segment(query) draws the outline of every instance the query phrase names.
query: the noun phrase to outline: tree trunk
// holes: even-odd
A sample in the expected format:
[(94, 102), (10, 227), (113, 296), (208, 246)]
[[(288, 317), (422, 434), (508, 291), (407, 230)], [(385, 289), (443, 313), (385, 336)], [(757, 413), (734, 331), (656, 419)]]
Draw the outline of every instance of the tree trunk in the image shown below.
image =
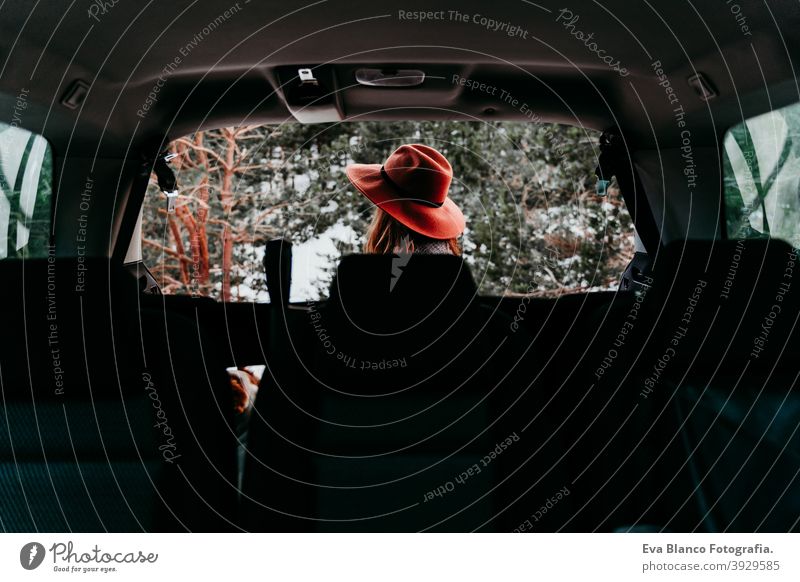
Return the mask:
[[(226, 128), (222, 130), (226, 141), (225, 162), (222, 167), (223, 174), (220, 195), (225, 222), (229, 221), (233, 202), (232, 182), (235, 170), (234, 156), (236, 149), (236, 140), (233, 130)], [(223, 231), (222, 276), (222, 300), (226, 302), (231, 301), (231, 277), (233, 253), (233, 234), (230, 227), (227, 223)]]
[[(179, 228), (172, 216), (168, 216), (168, 222), (170, 231), (175, 241), (175, 248), (179, 257), (185, 257), (185, 252), (181, 238)], [(190, 283), (190, 275), (188, 266), (184, 260), (180, 260), (181, 279), (182, 281), (187, 287)]]

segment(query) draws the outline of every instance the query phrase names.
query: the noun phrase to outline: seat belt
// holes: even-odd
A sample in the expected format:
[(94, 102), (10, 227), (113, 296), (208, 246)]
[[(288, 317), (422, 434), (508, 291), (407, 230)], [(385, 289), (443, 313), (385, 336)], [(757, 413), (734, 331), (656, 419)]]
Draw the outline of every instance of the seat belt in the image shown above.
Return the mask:
[(605, 196), (612, 177), (616, 177), (623, 199), (630, 214), (637, 232), (648, 254), (654, 256), (661, 245), (661, 236), (642, 185), (635, 170), (633, 162), (626, 149), (622, 137), (615, 131), (606, 131), (601, 134), (599, 146), (600, 154), (595, 172), (597, 179), (597, 195)]
[[(637, 249), (622, 275), (619, 289), (625, 291), (649, 287), (649, 276), (654, 259), (661, 245), (661, 236), (642, 185), (621, 136), (616, 131), (605, 131), (600, 138), (600, 154), (595, 172), (597, 179), (596, 191), (599, 196), (606, 196), (611, 180), (615, 175), (622, 196), (636, 229)], [(644, 248), (644, 253), (639, 245), (639, 240)]]
[(177, 180), (173, 171), (168, 162), (178, 155), (167, 151), (163, 151), (154, 157), (147, 153), (141, 154), (140, 167), (130, 188), (130, 197), (126, 203), (126, 207), (137, 207), (137, 212), (133, 213), (126, 210), (123, 215), (117, 236), (114, 243), (113, 260), (122, 264), (125, 259), (130, 242), (135, 230), (139, 215), (138, 211), (142, 205), (147, 192), (147, 187), (150, 182), (151, 175), (155, 172), (160, 190), (166, 194), (168, 202), (168, 212), (174, 212), (178, 195)]
[(263, 262), (268, 290), (271, 303), (278, 305), (287, 306), (289, 302), (289, 295), (291, 287), (292, 245), (290, 241), (283, 239), (273, 239), (267, 242)]
[(283, 385), (295, 383), (295, 381), (291, 359), (295, 357), (291, 347), (288, 312), (291, 283), (292, 249), (291, 242), (283, 239), (274, 239), (267, 242), (263, 262), (265, 272), (267, 287), (270, 297), (270, 312), (266, 368), (267, 373), (262, 379), (262, 384), (269, 375), (272, 382)]
[(173, 170), (169, 165), (169, 161), (177, 156), (177, 154), (165, 151), (160, 153), (156, 158), (153, 167), (153, 171), (156, 175), (159, 188), (167, 197), (168, 204), (167, 209), (167, 213), (174, 213), (178, 194), (177, 179)]

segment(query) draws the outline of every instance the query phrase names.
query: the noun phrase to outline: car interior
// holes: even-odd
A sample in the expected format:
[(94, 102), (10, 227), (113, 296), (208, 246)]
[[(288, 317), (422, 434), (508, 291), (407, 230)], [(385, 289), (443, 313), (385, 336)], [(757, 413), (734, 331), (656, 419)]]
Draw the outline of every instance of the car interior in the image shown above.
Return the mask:
[[(800, 528), (800, 401), (798, 396), (800, 283), (793, 281), (800, 229), (793, 213), (800, 202), (800, 94), (794, 65), (800, 52), (800, 5), (782, 0), (760, 6), (742, 1), (746, 26), (722, 2), (634, 4), (613, 0), (564, 6), (550, 2), (427, 4), (422, 8), (386, 2), (178, 1), (153, 5), (122, 2), (76, 6), (14, 3), (0, 6), (0, 242), (2, 321), (0, 343), (0, 530), (56, 532), (797, 532)], [(397, 256), (351, 252), (337, 258), (328, 292), (318, 300), (292, 300), (298, 260), (290, 232), (258, 243), (268, 302), (160, 292), (163, 282), (141, 252), (143, 209), (155, 189), (163, 217), (183, 176), (171, 159), (170, 144), (201, 131), (261, 125), (320, 128), (406, 121), (568, 125), (589, 131), (594, 170), (586, 182), (601, 197), (611, 185), (632, 220), (635, 251), (613, 287), (550, 295), (481, 292), (487, 272), (457, 256), (414, 255), (397, 278)], [(245, 416), (234, 412), (228, 368), (264, 364), (255, 402)]]

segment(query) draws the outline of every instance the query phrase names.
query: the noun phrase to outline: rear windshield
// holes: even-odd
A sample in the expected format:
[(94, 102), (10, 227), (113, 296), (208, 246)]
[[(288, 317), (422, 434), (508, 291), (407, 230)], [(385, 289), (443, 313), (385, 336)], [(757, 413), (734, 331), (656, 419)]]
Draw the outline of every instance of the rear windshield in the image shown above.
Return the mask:
[(753, 238), (770, 237), (783, 239), (798, 248), (800, 243), (800, 103), (789, 106), (751, 118), (731, 128), (726, 134), (724, 140), (724, 177), (727, 233), (730, 238)]
[(43, 137), (12, 125), (0, 123), (0, 259), (21, 258), (41, 258), (46, 256), (50, 238), (51, 220), (52, 165), (52, 153), (49, 145)]
[(262, 266), (264, 243), (274, 237), (290, 238), (294, 246), (291, 300), (299, 301), (325, 298), (335, 266), (342, 255), (361, 251), (374, 208), (348, 181), (343, 170), (348, 163), (382, 163), (393, 150), (405, 143), (422, 143), (438, 149), (450, 160), (455, 175), (449, 194), (466, 215), (467, 227), (462, 240), (463, 252), (483, 295), (520, 295), (553, 296), (563, 293), (614, 289), (633, 252), (633, 227), (619, 195), (613, 188), (609, 197), (599, 198), (594, 191), (598, 133), (584, 128), (532, 123), (425, 121), (235, 127), (199, 132), (170, 144), (180, 192), (175, 213), (168, 213), (166, 198), (152, 182), (146, 197), (142, 223), (142, 257), (166, 293), (202, 295), (229, 301), (268, 301)]

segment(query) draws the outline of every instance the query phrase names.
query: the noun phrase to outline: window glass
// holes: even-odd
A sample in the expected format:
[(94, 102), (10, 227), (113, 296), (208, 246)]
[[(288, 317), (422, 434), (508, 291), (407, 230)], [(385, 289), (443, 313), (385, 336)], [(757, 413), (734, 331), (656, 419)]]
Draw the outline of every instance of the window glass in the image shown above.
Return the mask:
[(52, 153), (49, 145), (43, 137), (12, 125), (0, 123), (0, 259), (45, 257), (50, 238), (51, 218), (52, 169)]
[(800, 246), (800, 104), (795, 104), (747, 120), (731, 128), (726, 134), (724, 140), (724, 180), (727, 233), (730, 238), (748, 238), (771, 237), (783, 239), (796, 247)]
[(483, 295), (557, 295), (561, 293), (614, 289), (633, 252), (633, 227), (617, 190), (602, 199), (593, 190), (599, 133), (583, 128), (548, 124), (439, 121), (408, 121), (306, 125), (294, 124), (239, 127), (200, 132), (172, 143), (169, 148), (178, 155), (170, 162), (177, 175), (180, 191), (175, 213), (167, 213), (167, 200), (153, 181), (147, 194), (142, 221), (142, 251), (144, 260), (166, 293), (198, 294), (229, 301), (268, 301), (262, 266), (264, 244), (269, 238), (284, 237), (293, 241), (292, 301), (313, 300), (326, 297), (333, 271), (341, 255), (362, 250), (373, 207), (347, 180), (344, 170), (348, 163), (381, 163), (402, 143), (422, 143), (436, 148), (448, 158), (455, 172), (449, 195), (461, 207), (468, 221), (461, 245)]

